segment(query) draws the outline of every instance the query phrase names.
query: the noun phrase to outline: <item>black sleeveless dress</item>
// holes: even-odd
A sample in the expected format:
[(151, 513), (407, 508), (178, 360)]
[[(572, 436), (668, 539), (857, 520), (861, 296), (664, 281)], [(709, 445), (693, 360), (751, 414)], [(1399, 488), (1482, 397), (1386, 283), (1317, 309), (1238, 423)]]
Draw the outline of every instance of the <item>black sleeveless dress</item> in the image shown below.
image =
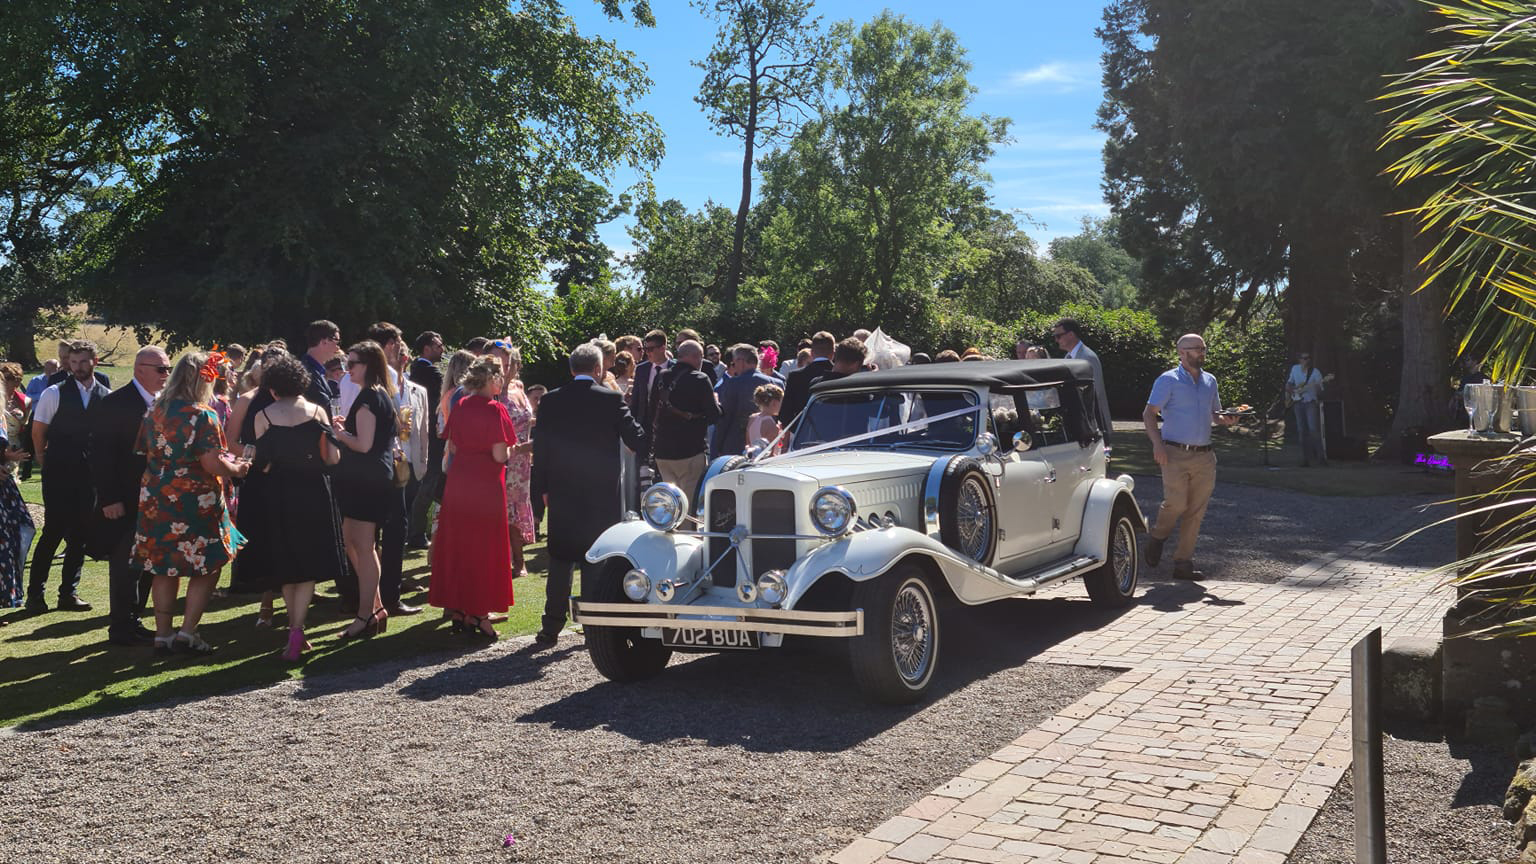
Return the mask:
[(335, 492), (341, 516), (359, 521), (383, 523), (389, 511), (388, 505), (390, 496), (398, 493), (393, 484), (393, 447), (397, 429), (397, 418), (392, 400), (383, 388), (375, 386), (362, 389), (350, 407), (344, 429), (357, 435), (357, 416), (361, 408), (367, 407), (375, 419), (374, 436), (367, 451), (359, 452), (341, 444), (341, 461), (337, 467)]
[[(264, 477), (253, 471), (237, 482), (237, 498), (234, 516), (235, 526), (246, 539), (246, 543), (240, 550), (231, 567), (231, 592), (238, 594), (256, 593), (267, 590), (267, 577), (273, 566), (268, 556), (269, 544), (260, 521), (247, 515), (248, 510), (255, 514), (264, 510)], [(252, 398), (237, 434), (238, 438), (228, 446), (238, 455), (245, 445), (256, 445), (255, 418), (275, 401), (268, 390), (260, 387)]]
[(256, 442), (256, 456), (250, 476), (260, 476), (260, 504), (247, 514), (265, 541), (267, 567), (260, 580), (266, 590), (280, 590), (283, 585), (307, 582), (323, 582), (339, 578), (344, 557), (339, 524), (333, 502), (331, 484), (318, 444), (326, 428), (312, 419), (296, 426), (270, 425)]

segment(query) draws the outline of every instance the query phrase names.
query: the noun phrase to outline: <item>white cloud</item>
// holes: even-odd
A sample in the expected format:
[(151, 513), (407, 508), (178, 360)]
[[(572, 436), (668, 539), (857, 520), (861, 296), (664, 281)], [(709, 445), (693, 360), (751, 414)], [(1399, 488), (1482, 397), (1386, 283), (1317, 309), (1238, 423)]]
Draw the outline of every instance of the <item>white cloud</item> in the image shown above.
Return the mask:
[(1055, 93), (1071, 92), (1098, 83), (1099, 64), (1089, 61), (1051, 61), (1031, 68), (1012, 72), (996, 90), (1000, 92), (1043, 91)]

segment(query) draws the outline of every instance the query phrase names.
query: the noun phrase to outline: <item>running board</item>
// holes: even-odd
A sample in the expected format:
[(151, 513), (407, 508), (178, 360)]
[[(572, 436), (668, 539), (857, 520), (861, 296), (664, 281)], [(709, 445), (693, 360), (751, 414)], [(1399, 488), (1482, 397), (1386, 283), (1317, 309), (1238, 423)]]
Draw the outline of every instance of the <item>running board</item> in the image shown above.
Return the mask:
[(1050, 584), (1080, 575), (1104, 564), (1101, 560), (1092, 556), (1079, 555), (1068, 559), (1045, 565), (1032, 571), (1026, 571), (1022, 574), (1014, 576), (1002, 575), (1003, 580), (1027, 593), (1033, 593)]

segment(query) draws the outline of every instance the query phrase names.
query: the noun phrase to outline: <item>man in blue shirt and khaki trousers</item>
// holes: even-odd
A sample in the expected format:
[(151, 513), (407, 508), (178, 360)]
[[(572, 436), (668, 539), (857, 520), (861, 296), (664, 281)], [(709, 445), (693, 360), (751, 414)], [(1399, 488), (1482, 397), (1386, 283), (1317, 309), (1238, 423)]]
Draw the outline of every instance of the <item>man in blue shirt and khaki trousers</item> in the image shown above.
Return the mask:
[[(1204, 574), (1194, 568), (1192, 557), (1203, 517), (1216, 481), (1216, 459), (1211, 444), (1211, 424), (1231, 425), (1237, 422), (1236, 415), (1222, 415), (1216, 377), (1202, 370), (1207, 347), (1199, 334), (1186, 334), (1177, 341), (1179, 365), (1156, 378), (1142, 416), (1163, 479), (1163, 499), (1150, 532), (1145, 556), (1149, 565), (1156, 568), (1161, 558), (1164, 545), (1178, 523), (1179, 534), (1174, 556), (1174, 579), (1201, 580)], [(1158, 425), (1159, 413), (1162, 417), (1162, 429)]]

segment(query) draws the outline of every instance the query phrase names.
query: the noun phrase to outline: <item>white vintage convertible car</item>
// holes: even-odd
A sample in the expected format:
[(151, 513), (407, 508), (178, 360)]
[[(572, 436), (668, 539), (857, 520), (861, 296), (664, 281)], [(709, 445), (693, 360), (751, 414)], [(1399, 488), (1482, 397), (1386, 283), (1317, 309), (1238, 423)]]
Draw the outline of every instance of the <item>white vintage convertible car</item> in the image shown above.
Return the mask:
[(1090, 367), (1083, 360), (940, 363), (863, 373), (816, 384), (807, 408), (783, 436), (788, 446), (717, 459), (707, 471), (696, 506), (677, 486), (661, 483), (643, 492), (641, 512), (608, 529), (586, 554), (594, 572), (574, 610), (596, 669), (614, 681), (651, 677), (663, 669), (674, 651), (754, 650), (781, 646), (786, 636), (846, 640), (854, 679), (872, 699), (895, 703), (916, 701), (929, 687), (941, 657), (942, 635), (967, 606), (1031, 594), (1050, 583), (1081, 576), (1093, 603), (1117, 607), (1132, 602), (1140, 568), (1136, 533), (1146, 529), (1127, 475), (1109, 479)]

